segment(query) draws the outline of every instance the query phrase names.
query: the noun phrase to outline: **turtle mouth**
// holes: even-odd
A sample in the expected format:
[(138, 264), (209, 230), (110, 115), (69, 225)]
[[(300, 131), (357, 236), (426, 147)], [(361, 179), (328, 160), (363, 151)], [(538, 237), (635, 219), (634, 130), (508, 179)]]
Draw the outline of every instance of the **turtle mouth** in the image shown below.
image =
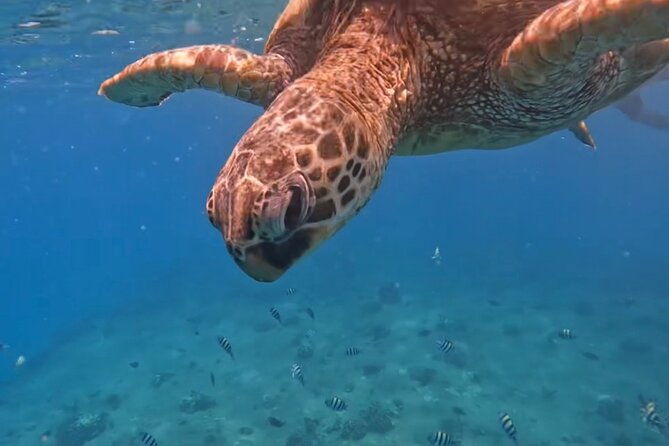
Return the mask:
[(312, 186), (302, 172), (296, 172), (285, 179), (279, 184), (261, 194), (260, 199), (260, 209), (258, 225), (261, 239), (266, 241), (279, 242), (286, 240), (306, 221), (313, 210), (315, 202), (315, 196)]
[(237, 257), (234, 258), (239, 267), (250, 277), (260, 282), (273, 282), (279, 278), (298, 260), (313, 248), (314, 242), (318, 237), (319, 230), (313, 228), (299, 229), (286, 239), (280, 242), (263, 242), (249, 246), (245, 250), (243, 260)]

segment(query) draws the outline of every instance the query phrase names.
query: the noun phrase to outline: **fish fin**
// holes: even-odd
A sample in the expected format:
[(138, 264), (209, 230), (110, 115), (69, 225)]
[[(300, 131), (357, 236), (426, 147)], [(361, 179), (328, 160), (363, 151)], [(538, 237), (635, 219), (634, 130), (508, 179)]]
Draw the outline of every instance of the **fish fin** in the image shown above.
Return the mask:
[(584, 120), (579, 122), (579, 123), (572, 125), (569, 129), (576, 138), (581, 142), (590, 148), (594, 150), (596, 149), (596, 144)]

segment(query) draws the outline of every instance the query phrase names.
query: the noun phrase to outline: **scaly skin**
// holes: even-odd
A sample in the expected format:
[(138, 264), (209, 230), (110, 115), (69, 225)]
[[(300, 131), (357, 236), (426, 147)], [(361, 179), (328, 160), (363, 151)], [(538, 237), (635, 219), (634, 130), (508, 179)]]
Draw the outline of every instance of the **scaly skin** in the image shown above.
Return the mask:
[[(349, 33), (333, 38), (330, 49), (314, 68), (280, 94), (274, 102), (239, 142), (217, 179), (208, 200), (207, 208), (211, 222), (222, 231), (227, 247), (241, 268), (258, 280), (268, 281), (276, 279), (297, 260), (335, 232), (363, 207), (380, 182), (397, 137), (408, 124), (411, 104), (407, 99), (407, 91), (414, 89), (408, 53), (402, 47), (390, 45), (382, 36), (374, 37), (366, 32), (375, 18), (370, 16), (350, 26)], [(300, 196), (296, 198), (290, 187), (298, 188)]]
[(225, 45), (208, 45), (178, 49), (152, 54), (130, 65), (118, 74), (102, 83), (98, 93), (115, 101), (137, 107), (158, 106), (173, 93), (198, 88), (212, 90), (248, 102), (264, 106), (271, 102), (293, 76), (291, 68), (280, 55), (257, 56), (244, 50)]
[(221, 46), (215, 57), (180, 57), (142, 62), (102, 85), (101, 94), (132, 105), (154, 105), (168, 92), (208, 85), (224, 93), (266, 106), (266, 111), (240, 140), (215, 182), (206, 204), (210, 221), (222, 232), (227, 248), (241, 268), (258, 281), (274, 281), (360, 211), (380, 183), (390, 155), (419, 155), (467, 148), (506, 149), (561, 129), (570, 129), (582, 142), (595, 146), (583, 120), (593, 112), (624, 96), (667, 64), (669, 53), (665, 39), (669, 37), (669, 0), (476, 0), (468, 1), (412, 0), (292, 0), (269, 39), (264, 57)]

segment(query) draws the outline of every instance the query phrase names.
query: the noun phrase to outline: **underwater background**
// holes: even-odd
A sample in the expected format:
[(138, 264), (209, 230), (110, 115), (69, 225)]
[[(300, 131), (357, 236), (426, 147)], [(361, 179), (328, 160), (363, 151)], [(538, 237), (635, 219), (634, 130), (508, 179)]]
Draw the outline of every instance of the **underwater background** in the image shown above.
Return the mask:
[[(114, 446), (147, 444), (145, 432), (160, 445), (287, 445), (422, 445), (433, 432), (446, 431), (465, 446), (511, 444), (497, 417), (501, 411), (513, 417), (519, 445), (643, 446), (669, 444), (669, 439), (641, 420), (642, 401), (656, 401), (659, 415), (669, 416), (669, 133), (631, 120), (612, 106), (587, 120), (599, 149), (587, 150), (567, 131), (506, 151), (462, 151), (427, 157), (393, 158), (381, 186), (365, 209), (340, 232), (273, 284), (260, 284), (245, 276), (228, 256), (221, 237), (205, 218), (204, 203), (214, 179), (238, 139), (261, 113), (260, 108), (209, 92), (196, 91), (176, 96), (159, 108), (133, 109), (96, 96), (100, 82), (149, 52), (200, 43), (233, 43), (258, 53), (284, 3), (273, 1), (6, 1), (0, 5), (0, 342), (0, 445)], [(648, 106), (669, 114), (667, 85), (658, 82), (640, 90)], [(346, 402), (347, 410), (335, 411), (323, 402), (336, 396)], [(304, 385), (290, 375), (293, 363), (301, 367)], [(235, 359), (219, 344), (218, 336), (228, 339)], [(446, 338), (454, 343), (451, 352), (439, 348)], [(431, 257), (438, 246), (442, 257), (440, 264)], [(570, 329), (574, 338), (560, 338), (563, 329)], [(271, 316), (270, 307), (280, 312), (281, 323)]]

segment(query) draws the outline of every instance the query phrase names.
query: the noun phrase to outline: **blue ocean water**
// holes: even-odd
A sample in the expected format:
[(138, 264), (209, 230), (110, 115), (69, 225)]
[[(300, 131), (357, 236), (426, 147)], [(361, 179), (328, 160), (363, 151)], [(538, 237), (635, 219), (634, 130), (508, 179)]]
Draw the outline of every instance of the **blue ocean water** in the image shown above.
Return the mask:
[[(148, 430), (162, 445), (248, 445), (420, 445), (435, 430), (455, 431), (465, 445), (492, 445), (506, 442), (496, 412), (509, 411), (518, 425), (520, 445), (661, 445), (668, 440), (641, 422), (639, 394), (657, 401), (660, 414), (669, 415), (669, 268), (668, 132), (633, 122), (613, 107), (602, 111), (587, 121), (599, 147), (591, 152), (565, 131), (512, 150), (456, 152), (427, 157), (393, 158), (382, 185), (366, 208), (334, 237), (272, 285), (254, 282), (237, 268), (203, 211), (207, 193), (234, 145), (261, 112), (259, 108), (201, 90), (177, 95), (158, 108), (133, 110), (95, 95), (100, 82), (147, 53), (167, 48), (214, 42), (235, 43), (258, 53), (282, 5), (278, 2), (123, 1), (101, 2), (5, 2), (0, 7), (0, 342), (11, 346), (0, 353), (0, 444), (21, 446), (41, 442), (61, 446), (138, 444), (137, 433)], [(667, 86), (657, 82), (640, 91), (647, 105), (669, 115)], [(75, 422), (100, 429), (88, 442), (66, 435)], [(322, 401), (337, 394), (349, 402), (346, 414), (333, 414)], [(236, 356), (233, 367), (214, 339), (222, 333), (231, 340)], [(446, 336), (456, 343), (452, 356), (444, 356), (433, 342)], [(302, 364), (306, 386), (291, 381), (291, 364)], [(273, 306), (282, 312), (284, 325), (274, 324), (268, 310)], [(567, 342), (554, 336), (565, 327), (576, 336)], [(360, 357), (346, 358), (344, 348), (359, 345)], [(305, 306), (314, 309), (315, 321), (304, 315)], [(27, 358), (23, 367), (14, 367), (19, 355)], [(266, 421), (270, 415), (281, 421), (280, 427)], [(441, 265), (431, 258), (439, 246)]]

